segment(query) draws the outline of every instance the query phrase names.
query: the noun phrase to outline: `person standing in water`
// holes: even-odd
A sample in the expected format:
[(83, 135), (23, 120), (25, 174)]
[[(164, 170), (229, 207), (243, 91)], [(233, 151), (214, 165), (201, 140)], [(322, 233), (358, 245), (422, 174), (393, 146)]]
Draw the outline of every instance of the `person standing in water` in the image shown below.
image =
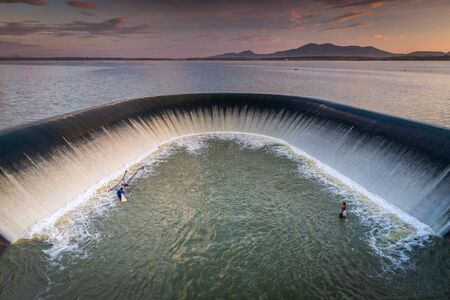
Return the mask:
[(343, 202), (341, 206), (341, 211), (339, 217), (342, 218), (346, 218), (347, 216), (347, 207), (346, 202)]
[(120, 202), (122, 202), (122, 199), (125, 193), (123, 187), (122, 187), (117, 191), (117, 195), (118, 197)]

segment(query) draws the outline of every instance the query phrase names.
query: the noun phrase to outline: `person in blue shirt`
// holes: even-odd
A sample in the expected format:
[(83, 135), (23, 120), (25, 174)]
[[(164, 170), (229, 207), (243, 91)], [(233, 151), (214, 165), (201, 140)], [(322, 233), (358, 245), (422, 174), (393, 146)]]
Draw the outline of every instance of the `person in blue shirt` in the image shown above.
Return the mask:
[(124, 191), (123, 187), (122, 187), (117, 191), (117, 195), (119, 199), (119, 201), (122, 201), (122, 198), (125, 192)]

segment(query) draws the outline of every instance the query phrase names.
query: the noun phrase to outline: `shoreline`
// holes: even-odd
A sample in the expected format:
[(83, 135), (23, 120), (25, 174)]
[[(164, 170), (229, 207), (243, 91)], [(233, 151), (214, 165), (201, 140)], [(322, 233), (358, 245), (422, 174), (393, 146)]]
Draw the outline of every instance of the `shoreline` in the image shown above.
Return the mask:
[(443, 56), (401, 56), (379, 57), (369, 57), (347, 56), (313, 56), (289, 57), (243, 58), (212, 57), (198, 58), (145, 58), (107, 57), (0, 57), (0, 62), (17, 61), (450, 61), (450, 55)]

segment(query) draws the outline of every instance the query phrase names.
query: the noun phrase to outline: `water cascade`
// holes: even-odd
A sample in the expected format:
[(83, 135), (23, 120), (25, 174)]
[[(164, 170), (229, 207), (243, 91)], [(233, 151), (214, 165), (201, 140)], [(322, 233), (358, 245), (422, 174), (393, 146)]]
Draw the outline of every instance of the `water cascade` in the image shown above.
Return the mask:
[(30, 226), (44, 219), (64, 206), (76, 204), (82, 195), (117, 175), (130, 163), (137, 162), (163, 142), (179, 136), (215, 132), (239, 132), (265, 135), (283, 140), (320, 161), (429, 226), (438, 234), (446, 235), (450, 228), (450, 130), (358, 109), (325, 101), (299, 97), (250, 94), (192, 94), (186, 95), (165, 96), (122, 101), (29, 124), (0, 132), (0, 236), (9, 241), (14, 241), (22, 237)]

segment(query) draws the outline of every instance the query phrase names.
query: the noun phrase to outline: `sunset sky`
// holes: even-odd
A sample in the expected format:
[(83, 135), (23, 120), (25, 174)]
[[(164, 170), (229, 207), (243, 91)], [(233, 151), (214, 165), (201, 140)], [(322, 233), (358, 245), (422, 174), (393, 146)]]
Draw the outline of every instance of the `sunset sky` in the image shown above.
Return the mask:
[(258, 53), (265, 53), (297, 47), (309, 43), (332, 43), (340, 45), (371, 45), (387, 51), (403, 53), (419, 50), (450, 52), (450, 0), (291, 0), (233, 0), (229, 1), (185, 0), (95, 0), (90, 1), (38, 0), (0, 0), (0, 56), (16, 55), (42, 57), (50, 56), (169, 57), (202, 57), (228, 52), (235, 52), (250, 49)]

